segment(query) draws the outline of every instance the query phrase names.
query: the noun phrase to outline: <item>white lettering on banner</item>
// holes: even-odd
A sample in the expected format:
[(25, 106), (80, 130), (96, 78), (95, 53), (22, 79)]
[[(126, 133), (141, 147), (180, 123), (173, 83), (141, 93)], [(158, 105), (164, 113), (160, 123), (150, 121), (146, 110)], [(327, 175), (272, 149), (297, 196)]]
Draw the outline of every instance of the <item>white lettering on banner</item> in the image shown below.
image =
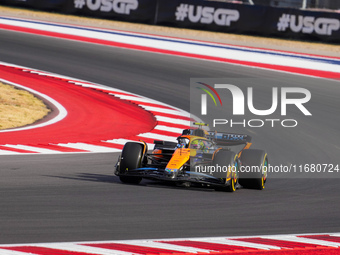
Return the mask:
[(87, 6), (89, 10), (95, 11), (99, 10), (102, 12), (108, 12), (113, 11), (116, 13), (129, 15), (131, 10), (136, 10), (138, 7), (138, 0), (85, 0), (74, 0), (74, 4), (75, 8), (81, 9), (85, 6)]
[(210, 24), (214, 23), (220, 26), (230, 26), (231, 22), (235, 22), (239, 20), (240, 15), (238, 10), (224, 9), (220, 8), (216, 9), (213, 7), (208, 7), (198, 6), (186, 4), (180, 4), (177, 8), (175, 15), (177, 21), (184, 21), (187, 17), (190, 22), (195, 23)]
[(312, 16), (307, 16), (297, 15), (299, 16), (287, 14), (284, 13), (279, 19), (277, 26), (278, 31), (286, 31), (288, 27), (293, 32), (297, 33), (301, 32), (306, 34), (310, 34), (314, 32), (320, 35), (332, 35), (333, 31), (336, 31), (340, 29), (340, 23), (339, 19), (327, 18), (319, 17), (321, 18), (316, 18)]

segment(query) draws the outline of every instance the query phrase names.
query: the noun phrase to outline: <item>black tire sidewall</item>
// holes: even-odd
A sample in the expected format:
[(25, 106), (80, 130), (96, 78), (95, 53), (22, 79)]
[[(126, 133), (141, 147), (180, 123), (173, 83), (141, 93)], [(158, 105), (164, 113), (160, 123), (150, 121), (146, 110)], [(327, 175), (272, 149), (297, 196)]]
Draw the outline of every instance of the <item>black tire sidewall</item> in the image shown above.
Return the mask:
[(143, 153), (143, 145), (139, 143), (129, 142), (127, 143), (126, 143), (122, 151), (120, 163), (120, 173), (123, 173), (131, 169), (135, 169), (140, 167), (141, 165)]
[[(254, 149), (248, 149), (243, 151), (241, 155), (240, 160), (242, 166), (239, 175), (239, 182), (243, 187), (248, 188), (260, 189), (260, 190), (264, 188), (264, 179), (263, 181), (264, 176), (263, 167), (266, 161), (268, 160), (266, 152), (264, 150)], [(257, 172), (248, 172), (251, 168), (255, 169), (259, 169), (258, 170)]]
[[(215, 153), (212, 163), (213, 166), (218, 166), (216, 165), (222, 166), (226, 166), (226, 167), (230, 166), (232, 167), (234, 166), (236, 161), (237, 161), (236, 157), (236, 153), (232, 151), (226, 150), (221, 149)], [(233, 187), (231, 182), (233, 182), (235, 177), (233, 172), (232, 174), (230, 183), (231, 184), (224, 188), (223, 189), (223, 190), (232, 191), (230, 192), (235, 191), (235, 186), (236, 188), (237, 182), (238, 172), (236, 172), (236, 181), (232, 184), (234, 185)], [(227, 175), (227, 173), (223, 173), (222, 175), (214, 175), (214, 177), (226, 179)]]

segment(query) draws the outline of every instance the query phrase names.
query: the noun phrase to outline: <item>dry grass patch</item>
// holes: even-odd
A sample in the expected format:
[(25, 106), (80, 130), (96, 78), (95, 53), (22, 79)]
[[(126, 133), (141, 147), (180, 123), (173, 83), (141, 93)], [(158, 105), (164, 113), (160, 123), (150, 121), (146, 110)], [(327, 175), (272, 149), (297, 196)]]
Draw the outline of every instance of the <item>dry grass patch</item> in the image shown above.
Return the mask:
[(30, 93), (24, 90), (18, 89), (13, 86), (1, 83), (0, 84), (0, 130), (11, 128), (19, 127), (31, 124), (41, 119), (47, 115), (50, 111), (44, 103), (39, 99)]

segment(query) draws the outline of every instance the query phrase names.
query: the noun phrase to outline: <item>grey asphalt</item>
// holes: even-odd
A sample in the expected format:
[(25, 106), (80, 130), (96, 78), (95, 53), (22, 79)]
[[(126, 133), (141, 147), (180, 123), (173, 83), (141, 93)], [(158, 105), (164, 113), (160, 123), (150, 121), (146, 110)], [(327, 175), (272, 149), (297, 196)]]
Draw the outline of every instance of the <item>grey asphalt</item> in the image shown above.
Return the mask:
[[(176, 187), (144, 180), (140, 186), (124, 185), (112, 174), (118, 154), (100, 154), (38, 155), (0, 156), (0, 243), (19, 243), (133, 239), (249, 235), (292, 233), (340, 232), (340, 180), (336, 174), (333, 178), (270, 178), (264, 191), (240, 189), (233, 194), (203, 189)], [(189, 111), (189, 80), (194, 77), (216, 78), (223, 77), (242, 79), (258, 89), (258, 93), (265, 94), (273, 86), (306, 87), (312, 92), (312, 99), (307, 106), (314, 116), (310, 118), (301, 116), (300, 112), (291, 108), (292, 116), (299, 120), (299, 126), (293, 129), (268, 128), (237, 130), (251, 133), (256, 148), (266, 148), (271, 163), (276, 164), (332, 163), (339, 164), (340, 149), (339, 144), (340, 89), (338, 81), (311, 78), (231, 65), (93, 45), (12, 32), (0, 31), (0, 61), (26, 66), (95, 82), (150, 97)], [(268, 106), (260, 99), (257, 103), (259, 108)]]

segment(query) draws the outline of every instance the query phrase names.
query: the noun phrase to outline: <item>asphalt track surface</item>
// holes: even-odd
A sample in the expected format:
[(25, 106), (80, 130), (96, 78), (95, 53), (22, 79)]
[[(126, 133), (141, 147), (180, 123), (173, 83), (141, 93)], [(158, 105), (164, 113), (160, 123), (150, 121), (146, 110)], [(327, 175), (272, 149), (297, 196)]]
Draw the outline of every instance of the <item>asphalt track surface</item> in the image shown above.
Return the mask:
[[(265, 191), (240, 189), (233, 194), (193, 188), (189, 189), (144, 181), (139, 186), (123, 185), (112, 173), (118, 154), (71, 154), (66, 155), (39, 155), (1, 156), (0, 201), (0, 244), (17, 243), (161, 238), (223, 236), (295, 233), (339, 232), (340, 220), (340, 179), (296, 178), (269, 179)], [(247, 80), (263, 94), (274, 85), (304, 87), (311, 91), (313, 98), (308, 104), (308, 108), (313, 114), (313, 118), (302, 117), (297, 109), (294, 114), (301, 124), (293, 129), (273, 128), (251, 129), (255, 147), (267, 149), (272, 164), (305, 163), (338, 163), (340, 148), (339, 128), (340, 90), (338, 81), (312, 78), (231, 65), (101, 46), (4, 31), (0, 31), (0, 60), (6, 62), (52, 72), (111, 86), (155, 99), (189, 111), (189, 79), (195, 77), (231, 77)], [(259, 108), (268, 106), (259, 101)]]

